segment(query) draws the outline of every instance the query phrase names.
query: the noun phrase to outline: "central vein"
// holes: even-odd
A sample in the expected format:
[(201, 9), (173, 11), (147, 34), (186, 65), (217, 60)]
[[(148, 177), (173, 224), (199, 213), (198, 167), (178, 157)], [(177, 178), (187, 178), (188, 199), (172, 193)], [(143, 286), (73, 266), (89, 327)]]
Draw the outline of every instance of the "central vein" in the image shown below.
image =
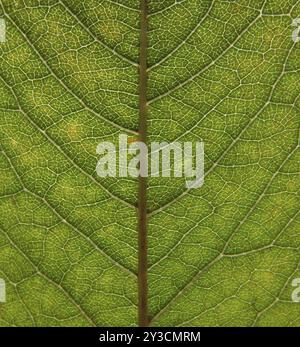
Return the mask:
[[(139, 176), (138, 201), (138, 318), (140, 327), (144, 327), (148, 325), (148, 304), (147, 261), (147, 178)], [(147, 143), (147, 0), (140, 0), (140, 7), (141, 11), (140, 16), (140, 45), (139, 68), (139, 141)]]

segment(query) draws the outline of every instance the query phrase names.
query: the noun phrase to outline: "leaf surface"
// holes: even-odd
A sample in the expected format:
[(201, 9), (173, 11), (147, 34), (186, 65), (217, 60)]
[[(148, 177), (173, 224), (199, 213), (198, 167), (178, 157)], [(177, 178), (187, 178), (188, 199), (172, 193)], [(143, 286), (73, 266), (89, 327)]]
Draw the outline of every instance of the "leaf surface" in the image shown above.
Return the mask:
[[(150, 324), (156, 326), (300, 326), (300, 305), (291, 301), (293, 279), (300, 277), (299, 123), (300, 119), (300, 44), (292, 41), (292, 19), (300, 15), (300, 0), (252, 0), (228, 1), (216, 0), (149, 0), (148, 5), (148, 141), (205, 141), (205, 183), (200, 189), (186, 189), (184, 179), (148, 178), (148, 295)], [(138, 0), (38, 1), (16, 1), (2, 0), (0, 8), (0, 18), (6, 19), (7, 41), (0, 44), (0, 130), (1, 142), (0, 165), (0, 277), (7, 282), (7, 303), (0, 303), (0, 326), (136, 326), (138, 319), (137, 180), (130, 178), (99, 178), (95, 171), (97, 161), (96, 148), (101, 141), (117, 142), (119, 134), (139, 135), (139, 73), (140, 5)]]

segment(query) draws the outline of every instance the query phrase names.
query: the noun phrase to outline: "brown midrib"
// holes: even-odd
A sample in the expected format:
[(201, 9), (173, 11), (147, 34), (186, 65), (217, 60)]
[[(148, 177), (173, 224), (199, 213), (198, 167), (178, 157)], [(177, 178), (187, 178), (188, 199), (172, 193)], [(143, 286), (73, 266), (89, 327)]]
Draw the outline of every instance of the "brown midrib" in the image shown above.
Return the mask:
[[(148, 266), (147, 259), (147, 181), (147, 177), (139, 177), (138, 198), (138, 322), (140, 327), (145, 327), (149, 325), (148, 316), (148, 294), (147, 271)], [(140, 0), (140, 43), (139, 66), (139, 141), (147, 144), (147, 0)]]

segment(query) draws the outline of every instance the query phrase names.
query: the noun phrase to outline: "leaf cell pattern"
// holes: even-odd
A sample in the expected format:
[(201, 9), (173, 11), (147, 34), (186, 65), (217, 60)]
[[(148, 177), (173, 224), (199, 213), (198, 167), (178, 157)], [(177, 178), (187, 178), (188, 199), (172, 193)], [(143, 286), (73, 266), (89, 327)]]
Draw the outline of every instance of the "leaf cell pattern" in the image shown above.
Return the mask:
[[(181, 179), (148, 178), (148, 243), (149, 321), (154, 326), (300, 326), (300, 305), (291, 301), (292, 280), (300, 276), (300, 173), (299, 134), (300, 112), (300, 44), (292, 40), (292, 20), (300, 16), (300, 0), (148, 0), (148, 141), (205, 141), (205, 184), (199, 189), (186, 189)], [(0, 277), (6, 281), (7, 302), (0, 305), (0, 326), (136, 326), (138, 320), (137, 261), (137, 181), (129, 178), (103, 179), (96, 176), (96, 147), (100, 141), (116, 141), (121, 132), (135, 137), (139, 131), (139, 78), (140, 0), (0, 0), (0, 18), (6, 19), (6, 43), (0, 43), (0, 132), (1, 140), (0, 163)]]

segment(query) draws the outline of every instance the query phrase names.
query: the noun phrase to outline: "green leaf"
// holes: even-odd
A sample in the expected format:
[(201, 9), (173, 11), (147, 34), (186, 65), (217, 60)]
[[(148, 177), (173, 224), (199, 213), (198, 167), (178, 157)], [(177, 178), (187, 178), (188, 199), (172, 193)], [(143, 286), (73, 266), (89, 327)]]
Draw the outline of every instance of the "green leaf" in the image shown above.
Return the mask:
[[(205, 182), (200, 189), (187, 189), (182, 178), (147, 178), (148, 293), (142, 293), (147, 298), (149, 324), (156, 326), (300, 326), (300, 305), (292, 301), (293, 279), (300, 278), (300, 173), (299, 134), (300, 112), (300, 43), (292, 41), (292, 20), (300, 16), (300, 0), (244, 0), (234, 1), (212, 0), (148, 0), (148, 26), (147, 141), (203, 141), (205, 145)], [(138, 135), (141, 131), (141, 101), (140, 36), (143, 29), (139, 0), (29, 0), (1, 0), (0, 15), (6, 22), (6, 43), (0, 43), (0, 277), (6, 283), (6, 303), (0, 303), (0, 326), (136, 326), (141, 305), (141, 282), (138, 278), (141, 249), (137, 244), (141, 229), (136, 212), (141, 213), (140, 181), (130, 178), (99, 178), (94, 170), (97, 163), (96, 146), (103, 141), (117, 142), (119, 134)]]

